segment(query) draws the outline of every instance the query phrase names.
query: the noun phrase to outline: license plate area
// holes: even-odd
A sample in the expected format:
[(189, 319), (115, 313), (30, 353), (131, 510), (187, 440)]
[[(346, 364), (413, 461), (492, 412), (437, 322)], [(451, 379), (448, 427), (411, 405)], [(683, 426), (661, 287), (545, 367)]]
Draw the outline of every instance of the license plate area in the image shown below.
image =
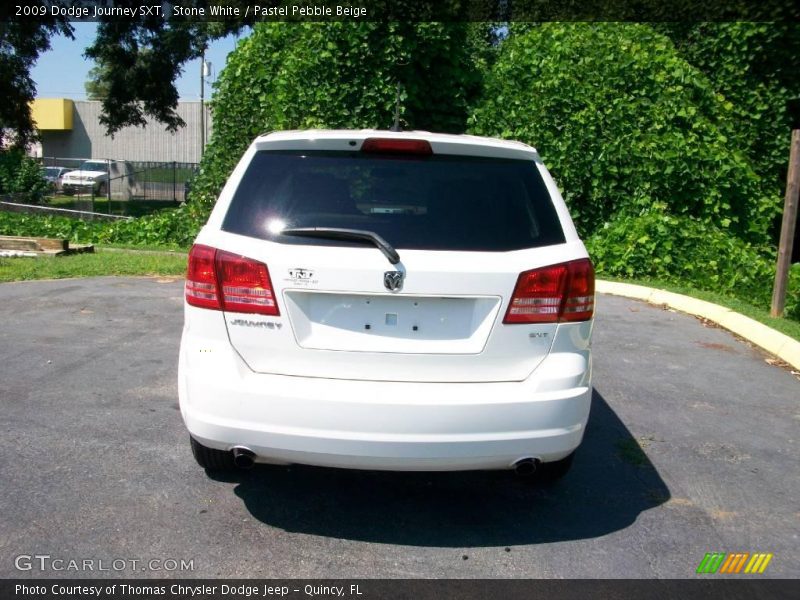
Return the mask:
[(346, 294), (287, 290), (284, 294), (291, 324), (297, 342), (302, 348), (364, 352), (434, 353), (477, 354), (483, 349), (494, 321), (500, 302), (500, 297), (458, 297)]

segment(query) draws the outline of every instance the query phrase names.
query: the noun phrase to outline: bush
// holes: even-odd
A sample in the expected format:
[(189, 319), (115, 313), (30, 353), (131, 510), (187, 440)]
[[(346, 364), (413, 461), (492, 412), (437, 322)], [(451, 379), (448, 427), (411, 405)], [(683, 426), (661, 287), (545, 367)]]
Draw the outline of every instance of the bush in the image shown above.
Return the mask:
[(760, 179), (737, 144), (731, 103), (716, 92), (706, 77), (678, 54), (670, 40), (647, 25), (624, 23), (575, 23), (541, 23), (521, 32), (513, 28), (487, 78), (484, 97), (471, 118), (471, 131), (479, 134), (519, 139), (537, 147), (558, 181), (578, 227), (584, 237), (597, 230), (616, 215), (636, 215), (658, 202), (667, 204), (671, 214), (700, 218), (758, 244), (766, 241), (771, 222), (781, 207), (778, 191)]
[[(718, 292), (735, 297), (761, 308), (769, 308), (775, 270), (775, 257), (768, 248), (754, 246), (713, 225), (684, 216), (676, 216), (668, 213), (665, 205), (661, 204), (639, 216), (622, 216), (614, 220), (591, 236), (586, 243), (599, 275), (626, 278), (642, 278), (687, 285), (703, 290)], [(800, 320), (800, 265), (795, 265), (787, 298), (786, 316)]]
[(315, 128), (389, 128), (393, 121), (398, 81), (401, 85), (401, 123), (408, 127), (438, 131), (461, 132), (465, 130), (469, 105), (479, 93), (483, 58), (486, 54), (481, 26), (467, 23), (426, 23), (330, 22), (326, 23), (260, 23), (254, 27), (252, 35), (242, 41), (228, 57), (226, 65), (217, 82), (213, 100), (214, 130), (190, 195), (191, 201), (210, 208), (239, 158), (253, 139), (266, 131)]
[(123, 220), (107, 222), (94, 221), (90, 222), (56, 216), (45, 216), (0, 212), (0, 235), (9, 235), (64, 238), (74, 242), (107, 244), (158, 245), (166, 246), (189, 247), (204, 223), (200, 214), (187, 207), (182, 207), (177, 209), (166, 210), (132, 220)]
[(791, 267), (787, 292), (784, 316), (793, 320), (800, 321), (800, 263), (796, 263)]
[(43, 175), (41, 166), (37, 160), (27, 156), (19, 149), (0, 151), (0, 193), (15, 195), (28, 202), (40, 202), (49, 190), (49, 186)]
[(716, 22), (692, 23), (658, 23), (658, 28), (664, 31), (673, 41), (680, 54), (707, 76), (712, 84), (733, 106), (732, 111), (738, 133), (737, 145), (747, 151), (758, 174), (781, 190), (785, 189), (790, 133), (786, 108), (786, 100), (800, 95), (800, 80), (796, 72), (797, 58), (800, 54), (800, 23), (783, 22)]
[(90, 242), (95, 241), (103, 224), (99, 222), (89, 222), (62, 217), (52, 216), (29, 215), (16, 213), (0, 212), (0, 235), (63, 238), (75, 242)]

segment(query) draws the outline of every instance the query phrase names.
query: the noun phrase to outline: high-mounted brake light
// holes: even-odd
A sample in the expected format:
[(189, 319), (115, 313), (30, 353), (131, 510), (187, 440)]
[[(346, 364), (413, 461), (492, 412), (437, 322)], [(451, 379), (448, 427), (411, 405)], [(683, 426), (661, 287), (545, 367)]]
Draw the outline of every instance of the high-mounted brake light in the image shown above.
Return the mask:
[(204, 308), (242, 313), (261, 314), (278, 316), (279, 313), (267, 266), (260, 262), (232, 253), (219, 250), (203, 245), (194, 245), (190, 251), (185, 293), (187, 304)]
[(524, 272), (520, 274), (504, 320), (505, 324), (522, 323), (545, 323), (582, 321), (591, 319), (593, 315), (595, 278), (592, 264), (589, 259), (581, 259)]
[(432, 148), (429, 142), (425, 140), (411, 139), (381, 138), (368, 138), (363, 143), (361, 147), (361, 151), (367, 153), (392, 154), (411, 154), (428, 156), (433, 154)]

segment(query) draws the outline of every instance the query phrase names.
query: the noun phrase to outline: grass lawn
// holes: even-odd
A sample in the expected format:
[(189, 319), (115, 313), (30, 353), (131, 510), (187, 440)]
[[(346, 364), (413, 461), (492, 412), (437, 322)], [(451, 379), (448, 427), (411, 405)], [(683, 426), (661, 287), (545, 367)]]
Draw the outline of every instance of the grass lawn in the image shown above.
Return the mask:
[(738, 299), (729, 297), (718, 293), (699, 290), (686, 286), (657, 281), (611, 278), (605, 277), (600, 274), (598, 278), (625, 283), (635, 284), (664, 290), (689, 296), (726, 307), (768, 326), (800, 342), (800, 322), (786, 318), (774, 318), (769, 315), (769, 310), (757, 307)]
[(191, 178), (194, 173), (194, 169), (186, 167), (177, 167), (174, 171), (172, 167), (158, 167), (156, 168), (151, 168), (136, 172), (135, 176), (141, 181), (171, 183), (176, 182), (178, 186), (182, 187), (185, 181)]
[(182, 277), (185, 273), (187, 259), (185, 254), (130, 252), (98, 248), (95, 253), (79, 254), (50, 258), (0, 258), (0, 282), (41, 279), (54, 279), (112, 275), (165, 275)]

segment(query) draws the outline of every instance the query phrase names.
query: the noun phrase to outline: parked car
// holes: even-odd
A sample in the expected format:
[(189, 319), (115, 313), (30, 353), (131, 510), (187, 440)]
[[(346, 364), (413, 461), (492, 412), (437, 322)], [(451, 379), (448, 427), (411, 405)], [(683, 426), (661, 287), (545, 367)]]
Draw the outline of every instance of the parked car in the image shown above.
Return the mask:
[(62, 183), (63, 175), (69, 170), (64, 167), (51, 166), (47, 167), (43, 167), (43, 176), (53, 190), (58, 191), (62, 190)]
[(365, 130), (286, 132), (259, 136), (240, 159), (190, 252), (185, 292), (185, 320), (179, 358), (179, 403), (197, 463), (208, 470), (251, 466), (255, 462), (389, 470), (513, 469), (553, 480), (567, 472), (584, 434), (591, 402), (591, 346), (594, 306), (594, 270), (557, 187), (534, 148), (521, 143), (469, 136)]
[(108, 159), (93, 159), (83, 162), (79, 169), (64, 173), (62, 180), (62, 189), (65, 194), (72, 195), (79, 193), (92, 193), (98, 196), (106, 196), (111, 184), (111, 191), (116, 196), (122, 194), (125, 199), (130, 199), (133, 184), (133, 167), (126, 161), (120, 161)]

